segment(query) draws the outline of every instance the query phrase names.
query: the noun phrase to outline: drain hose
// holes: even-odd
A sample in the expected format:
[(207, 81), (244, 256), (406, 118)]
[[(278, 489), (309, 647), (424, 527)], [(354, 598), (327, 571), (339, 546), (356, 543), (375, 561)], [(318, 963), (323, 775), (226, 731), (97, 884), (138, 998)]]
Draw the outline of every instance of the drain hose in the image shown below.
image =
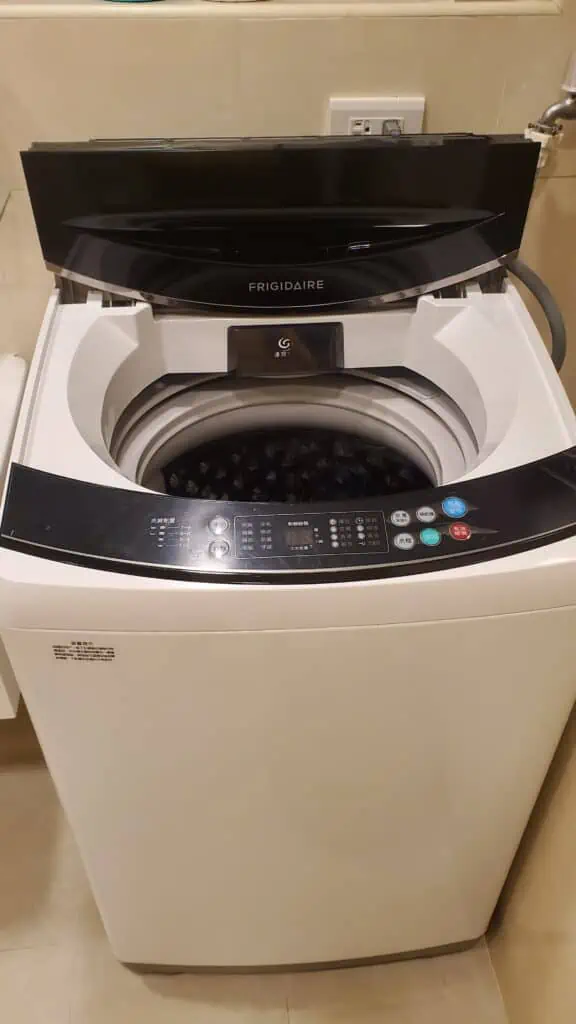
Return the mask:
[(521, 281), (537, 300), (543, 310), (550, 329), (551, 337), (551, 357), (556, 370), (560, 372), (566, 356), (567, 343), (566, 338), (566, 328), (562, 312), (548, 287), (535, 271), (518, 258), (514, 258), (507, 265), (510, 272)]

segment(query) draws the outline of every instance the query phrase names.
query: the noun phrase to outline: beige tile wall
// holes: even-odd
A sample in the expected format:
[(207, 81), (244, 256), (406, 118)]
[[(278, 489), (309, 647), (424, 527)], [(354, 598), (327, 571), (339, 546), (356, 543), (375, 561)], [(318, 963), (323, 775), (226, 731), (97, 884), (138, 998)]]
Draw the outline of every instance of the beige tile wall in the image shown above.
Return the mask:
[(506, 889), (495, 929), (490, 941), (492, 959), (512, 1024), (574, 1024), (576, 1015), (576, 712), (570, 722), (558, 755)]
[[(33, 140), (156, 135), (223, 135), (321, 133), (329, 95), (421, 91), (427, 96), (427, 130), (519, 131), (555, 97), (571, 47), (576, 46), (576, 0), (566, 0), (563, 14), (554, 16), (268, 18), (262, 21), (243, 14), (230, 18), (160, 18), (132, 19), (0, 19), (0, 176), (12, 189), (24, 186), (17, 152)], [(576, 305), (565, 261), (575, 206), (576, 140), (573, 134), (550, 169), (555, 179), (541, 183), (527, 233), (526, 253), (547, 278), (563, 302), (572, 328), (576, 329)], [(576, 401), (576, 354), (565, 376)], [(6, 333), (13, 339), (18, 325)]]
[(0, 217), (5, 207), (7, 198), (10, 190), (9, 185), (8, 161), (8, 156), (0, 136)]
[[(576, 406), (576, 176), (571, 176), (547, 177), (539, 181), (534, 195), (522, 252), (523, 258), (543, 276), (563, 309), (567, 325), (569, 346), (568, 356), (562, 376), (572, 401)], [(539, 325), (541, 319), (531, 306)], [(546, 334), (544, 325), (541, 330)]]
[(92, 136), (275, 134), (322, 132), (327, 99), (331, 94), (423, 91), (427, 97), (428, 130), (519, 130), (555, 98), (568, 55), (576, 40), (576, 0), (566, 0), (565, 14), (557, 16), (492, 17), (251, 19), (247, 15), (224, 19), (24, 19), (0, 20), (0, 133), (12, 185), (22, 182), (17, 151), (35, 139), (74, 139)]

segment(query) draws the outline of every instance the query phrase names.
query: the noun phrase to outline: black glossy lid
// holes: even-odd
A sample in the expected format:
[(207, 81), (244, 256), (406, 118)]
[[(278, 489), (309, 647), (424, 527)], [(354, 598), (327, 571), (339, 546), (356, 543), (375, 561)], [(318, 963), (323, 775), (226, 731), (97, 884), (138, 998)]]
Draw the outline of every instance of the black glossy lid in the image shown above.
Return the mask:
[(65, 276), (120, 294), (150, 297), (154, 302), (243, 311), (320, 308), (382, 295), (391, 300), (471, 277), (497, 265), (519, 248), (537, 166), (538, 145), (519, 136), (425, 135), (388, 138), (313, 137), (286, 139), (204, 140), (126, 140), (34, 145), (22, 158), (45, 263)]

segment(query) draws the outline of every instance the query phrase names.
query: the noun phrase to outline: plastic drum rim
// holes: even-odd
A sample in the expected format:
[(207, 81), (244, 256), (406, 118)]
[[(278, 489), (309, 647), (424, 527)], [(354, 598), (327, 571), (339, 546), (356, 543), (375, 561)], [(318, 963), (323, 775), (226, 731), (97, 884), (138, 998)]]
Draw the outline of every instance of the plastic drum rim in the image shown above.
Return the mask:
[(348, 432), (391, 447), (415, 463), (438, 485), (458, 478), (470, 469), (477, 454), (469, 425), (457, 415), (446, 396), (436, 395), (426, 381), (422, 386), (386, 379), (376, 380), (350, 374), (341, 374), (312, 378), (305, 381), (236, 380), (229, 377), (204, 378), (195, 383), (169, 385), (143, 394), (140, 414), (137, 403), (113, 438), (111, 454), (123, 475), (150, 490), (164, 491), (162, 468), (183, 452), (211, 440), (253, 429), (269, 427), (320, 427)]

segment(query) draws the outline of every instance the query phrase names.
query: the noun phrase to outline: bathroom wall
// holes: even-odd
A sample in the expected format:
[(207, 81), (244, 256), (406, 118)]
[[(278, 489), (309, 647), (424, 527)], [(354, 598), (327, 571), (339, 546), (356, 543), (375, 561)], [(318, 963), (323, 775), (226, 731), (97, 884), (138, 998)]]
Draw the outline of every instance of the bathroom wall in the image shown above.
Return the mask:
[[(522, 257), (544, 277), (560, 304), (567, 322), (569, 347), (568, 356), (562, 376), (573, 402), (576, 406), (576, 289), (574, 285), (574, 270), (576, 266), (576, 252), (574, 248), (576, 236), (576, 125), (567, 130), (563, 144), (564, 150), (561, 159), (546, 172), (552, 175), (540, 178), (533, 199), (522, 251)], [(546, 332), (536, 309), (531, 307), (545, 336)], [(576, 46), (576, 32), (573, 40)]]
[[(373, 17), (354, 16), (352, 4), (346, 17), (251, 17), (249, 7), (225, 17), (197, 16), (198, 4), (182, 5), (183, 17), (163, 17), (161, 3), (145, 18), (133, 7), (130, 16), (114, 16), (117, 9), (102, 5), (103, 17), (53, 17), (60, 5), (46, 2), (44, 16), (3, 18), (0, 2), (0, 178), (13, 188), (23, 187), (17, 151), (35, 139), (77, 139), (92, 136), (292, 134), (322, 132), (327, 100), (330, 94), (426, 93), (428, 131), (519, 131), (555, 97), (569, 52), (576, 43), (576, 0), (566, 0), (562, 14), (533, 16)], [(576, 306), (562, 257), (576, 213), (576, 138), (572, 138), (552, 170), (554, 177), (540, 185), (527, 237), (526, 251), (556, 289), (575, 328)], [(576, 353), (565, 375), (576, 400)], [(20, 12), (31, 6), (23, 0)]]
[[(23, 188), (18, 151), (35, 139), (79, 139), (91, 136), (218, 135), (314, 133), (323, 131), (327, 99), (331, 94), (426, 93), (428, 131), (519, 131), (556, 97), (569, 52), (576, 43), (576, 0), (566, 0), (563, 12), (556, 15), (420, 17), (370, 17), (354, 15), (354, 5), (349, 3), (346, 16), (306, 16), (306, 3), (299, 4), (300, 16), (275, 17), (270, 3), (267, 18), (251, 14), (258, 6), (182, 4), (183, 17), (162, 17), (163, 4), (126, 6), (96, 5), (101, 17), (49, 17), (63, 7), (57, 3), (9, 5), (10, 11), (45, 10), (44, 16), (1, 17), (6, 5), (0, 0), (0, 175), (13, 189)], [(576, 332), (576, 289), (572, 288), (568, 257), (576, 214), (576, 137), (573, 132), (537, 189), (526, 239), (525, 254), (545, 276), (563, 304), (571, 327)], [(36, 320), (29, 316), (26, 330), (8, 325), (1, 343), (29, 351), (33, 343)], [(575, 345), (564, 377), (576, 402), (576, 349)], [(477, 9), (460, 2), (455, 11)], [(29, 263), (37, 260), (37, 250), (30, 250)]]
[(505, 890), (490, 941), (490, 951), (511, 1024), (574, 1024), (576, 1015), (576, 712), (568, 726), (560, 749)]
[[(162, 11), (174, 5), (90, 5), (102, 16), (54, 16), (66, 10), (66, 0), (13, 4), (0, 0), (0, 210), (6, 189), (24, 188), (18, 152), (33, 140), (159, 135), (181, 136), (314, 133), (323, 131), (329, 95), (424, 92), (427, 100), (426, 130), (519, 131), (556, 97), (569, 53), (576, 45), (576, 0), (567, 0), (557, 15), (407, 16), (368, 17), (354, 14), (354, 4), (349, 2), (346, 16), (306, 16), (306, 3), (299, 4), (300, 16), (256, 17), (251, 11), (274, 6), (182, 3), (182, 17), (164, 17)], [(576, 289), (572, 286), (576, 216), (576, 128), (575, 124), (537, 186), (522, 253), (542, 273), (563, 305), (571, 334), (576, 335)], [(9, 226), (10, 244), (18, 253), (27, 280), (45, 291), (48, 278), (36, 272), (39, 259), (26, 218), (19, 217)], [(11, 300), (12, 317), (4, 317), (0, 345), (30, 353), (42, 304), (21, 323)], [(576, 344), (572, 348), (563, 377), (576, 403)], [(6, 269), (13, 294), (19, 269), (11, 259)], [(474, 0), (454, 6), (454, 11), (477, 9)], [(31, 10), (44, 11), (43, 15), (23, 16)]]
[(0, 218), (5, 207), (9, 193), (8, 174), (8, 155), (0, 135)]

